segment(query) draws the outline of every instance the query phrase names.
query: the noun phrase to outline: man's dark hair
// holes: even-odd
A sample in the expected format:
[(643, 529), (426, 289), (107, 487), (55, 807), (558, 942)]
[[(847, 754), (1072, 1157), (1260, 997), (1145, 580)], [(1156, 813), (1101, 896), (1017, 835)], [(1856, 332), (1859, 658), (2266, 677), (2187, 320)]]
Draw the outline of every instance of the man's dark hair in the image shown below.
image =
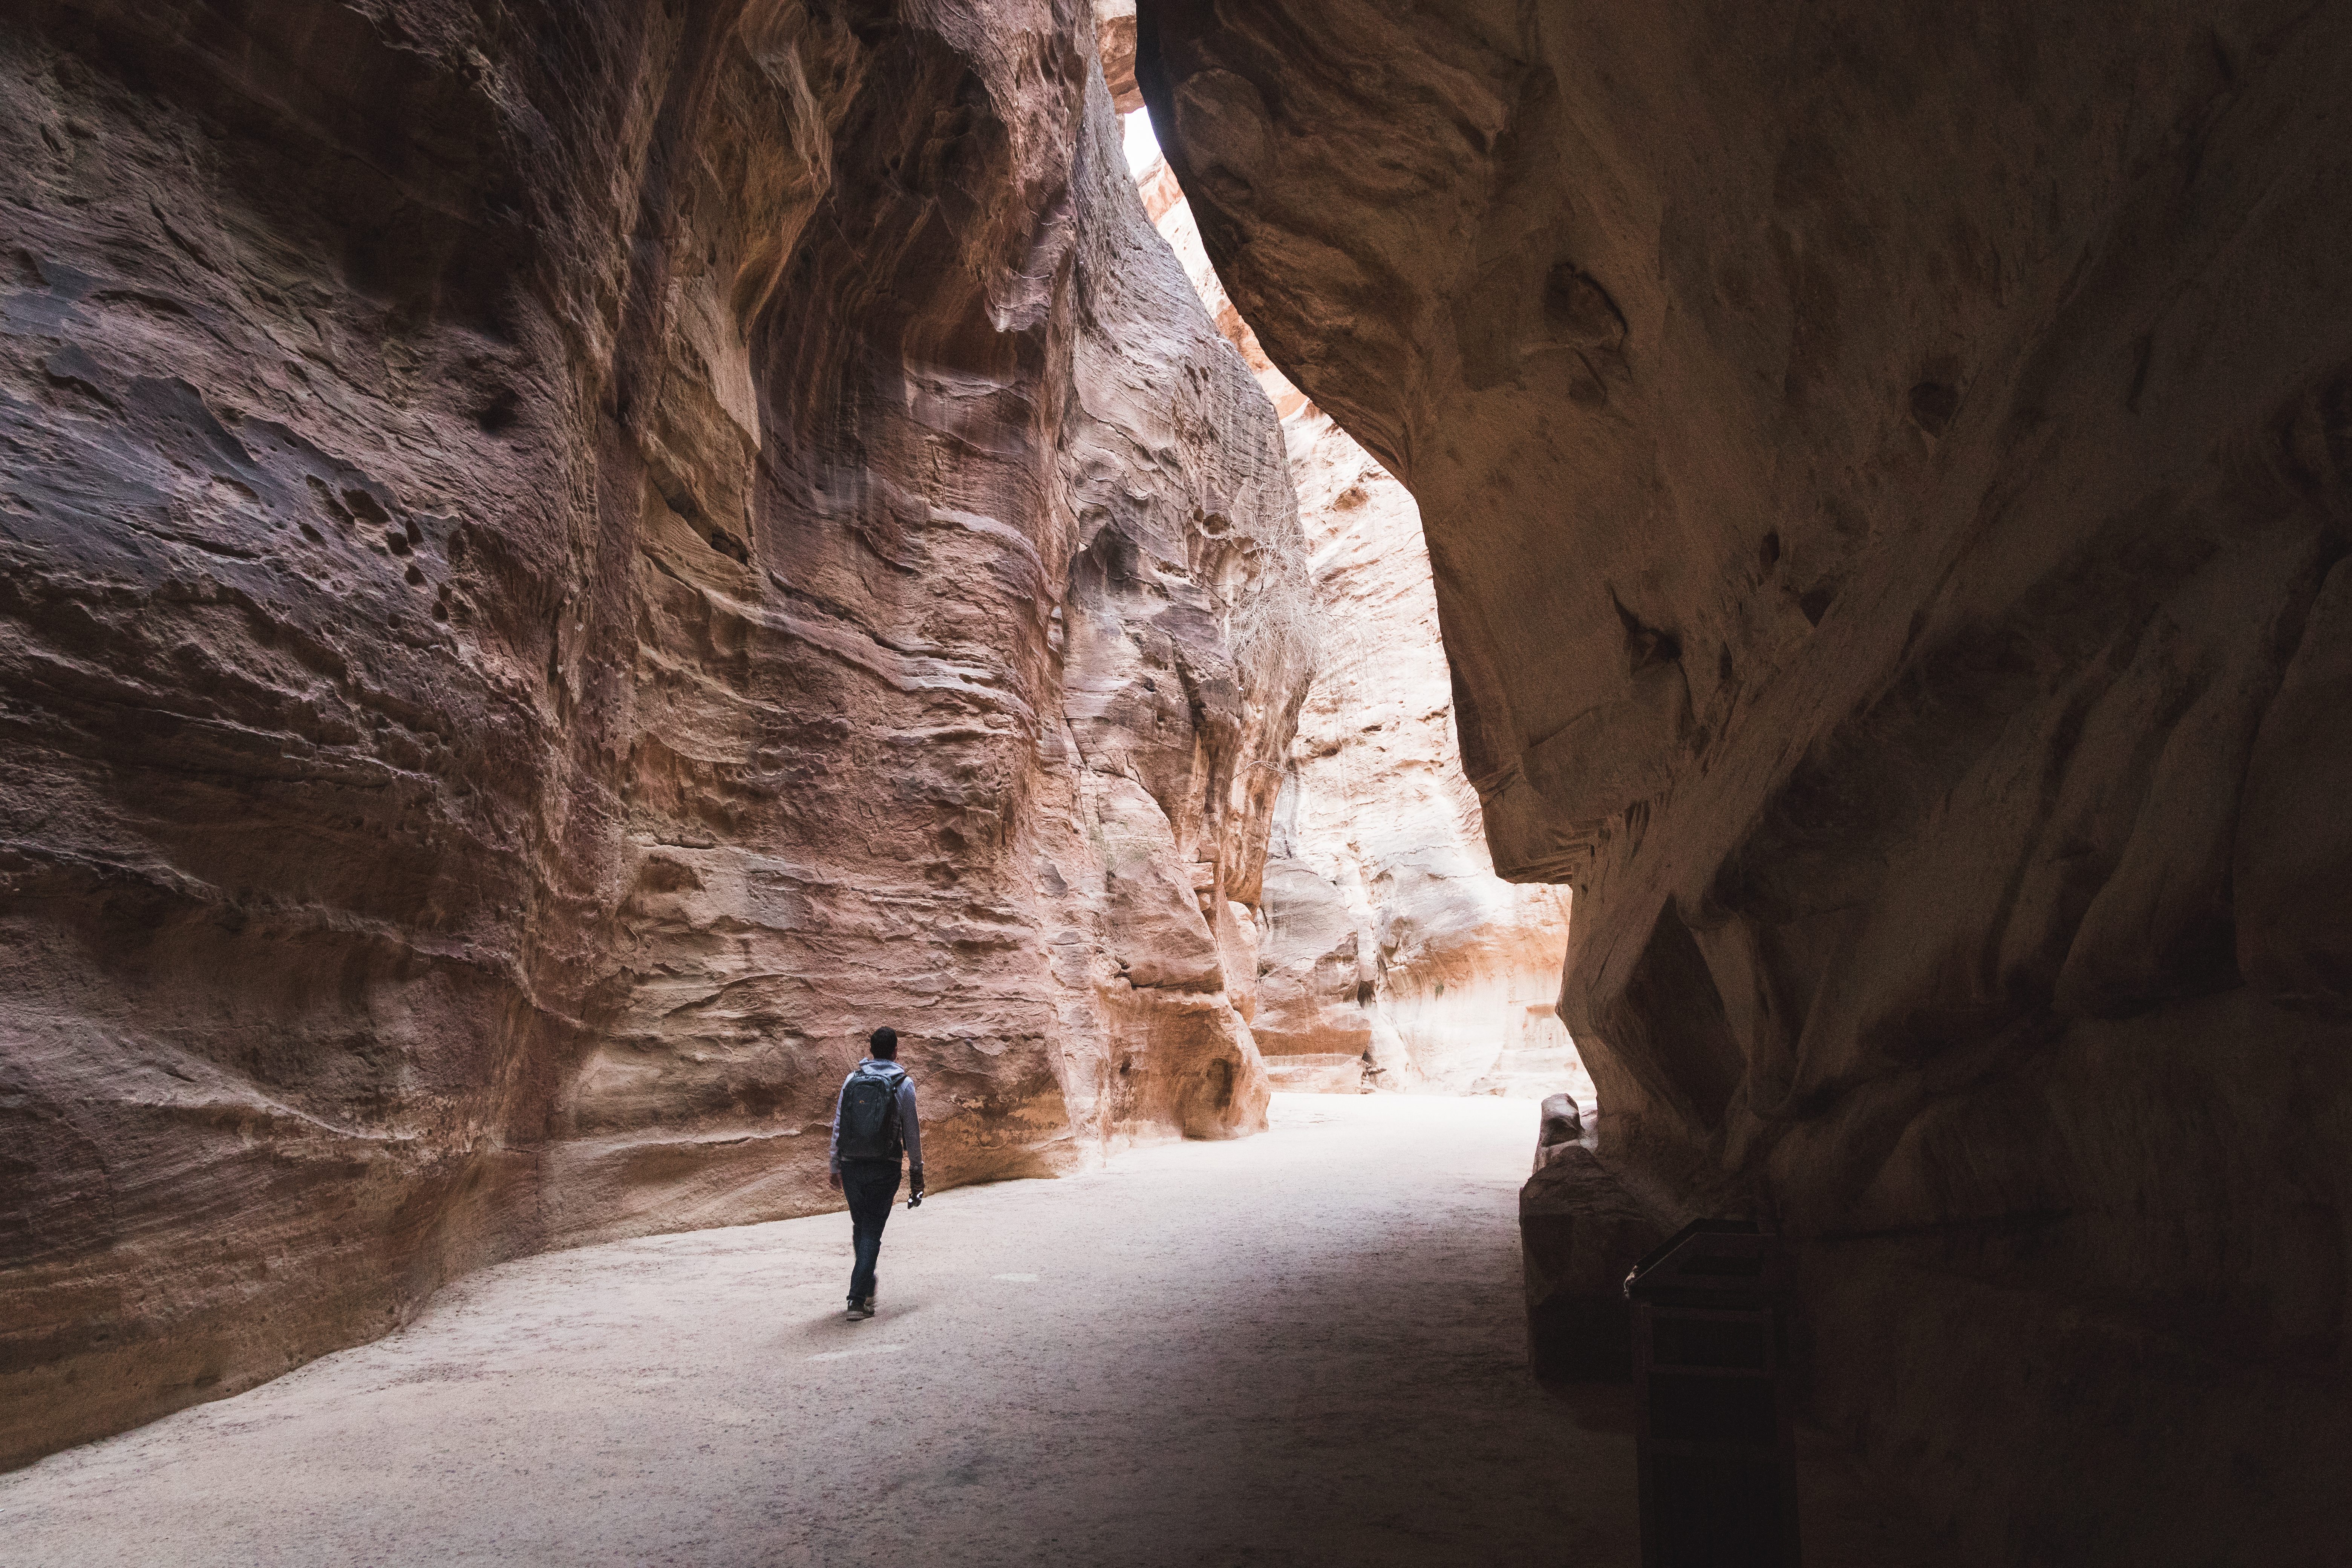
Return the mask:
[(887, 1060), (895, 1059), (898, 1044), (898, 1036), (893, 1028), (886, 1026), (876, 1029), (868, 1037), (869, 1054), (876, 1058)]

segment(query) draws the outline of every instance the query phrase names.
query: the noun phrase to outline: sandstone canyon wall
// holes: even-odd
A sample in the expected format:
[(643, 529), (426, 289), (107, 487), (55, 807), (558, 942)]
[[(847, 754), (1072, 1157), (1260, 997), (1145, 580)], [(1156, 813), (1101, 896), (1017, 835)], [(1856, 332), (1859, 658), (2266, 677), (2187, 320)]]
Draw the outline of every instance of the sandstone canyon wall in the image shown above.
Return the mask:
[(1127, 174), (1085, 6), (1073, 3), (735, 4), (35, 0), (0, 19), (0, 1463), (245, 1386), (398, 1322), (455, 1271), (539, 1247), (824, 1208), (824, 1132), (835, 1088), (872, 1025), (895, 1024), (922, 1084), (933, 1184), (1062, 1169), (1129, 1138), (1229, 1134), (1262, 1126), (1266, 1080), (1246, 1024), (1255, 979), (1244, 937), (1305, 672), (1292, 608), (1309, 590), (1276, 418), (1152, 229)]
[[(1223, 289), (1173, 172), (1161, 159), (1136, 173), (1147, 207), (1211, 313), (1279, 410), (1315, 576), (1316, 677), (1292, 746), (1259, 914), (1257, 1041), (1276, 1087), (1337, 1093), (1373, 1089), (1543, 1096), (1567, 1090), (1593, 1104), (1593, 1088), (1556, 1012), (1559, 964), (1568, 936), (1568, 892), (1549, 885), (1513, 886), (1496, 876), (1484, 840), (1480, 803), (1462, 772), (1452, 724), (1452, 696), (1418, 510), (1405, 489), (1275, 367)], [(1101, 5), (1106, 73), (1116, 70), (1112, 42), (1123, 31), (1132, 58), (1132, 9)]]
[(1594, 1093), (1555, 1006), (1570, 923), (1567, 889), (1510, 884), (1496, 876), (1484, 840), (1479, 800), (1462, 772), (1453, 724), (1452, 696), (1418, 511), (1405, 489), (1319, 409), (1308, 405), (1284, 421), (1313, 563), (1322, 638), (1318, 678), (1300, 715), (1267, 868), (1257, 1037), (1278, 1084), (1288, 1051), (1330, 1051), (1347, 1028), (1370, 1028), (1370, 1058), (1381, 1088), (1536, 1097), (1569, 1090), (1589, 1108)]
[(2338, 106), (2352, 63), (2352, 7), (2336, 5), (1874, 6), (1142, 0), (1138, 77), (1219, 272), (1276, 364), (1405, 482), (1423, 508), (1465, 759), (1502, 873), (1575, 888), (1561, 1010), (1600, 1085), (1602, 1157), (1692, 1206), (1774, 1219), (1798, 1250), (1800, 1348), (1813, 1412), (1908, 1485), (1978, 1563), (2332, 1562), (2352, 1446), (2347, 1282), (2352, 1217), (2352, 807), (2343, 788), (2352, 663), (2352, 137)]

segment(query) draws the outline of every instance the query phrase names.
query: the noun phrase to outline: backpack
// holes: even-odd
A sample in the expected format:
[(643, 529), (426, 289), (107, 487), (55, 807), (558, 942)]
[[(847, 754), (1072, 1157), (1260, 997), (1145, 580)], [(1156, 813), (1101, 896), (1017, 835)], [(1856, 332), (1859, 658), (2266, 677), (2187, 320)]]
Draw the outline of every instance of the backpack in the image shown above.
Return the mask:
[(903, 1072), (886, 1075), (859, 1070), (850, 1077), (843, 1090), (839, 1111), (839, 1156), (844, 1160), (898, 1160), (903, 1149), (899, 1121), (898, 1088), (906, 1079)]

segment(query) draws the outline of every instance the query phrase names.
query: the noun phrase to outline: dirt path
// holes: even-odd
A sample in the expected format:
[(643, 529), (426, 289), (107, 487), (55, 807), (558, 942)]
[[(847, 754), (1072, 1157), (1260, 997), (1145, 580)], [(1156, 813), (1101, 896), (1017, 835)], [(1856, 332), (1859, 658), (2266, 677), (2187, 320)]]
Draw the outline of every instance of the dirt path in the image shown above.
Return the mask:
[(1637, 1561), (1631, 1440), (1590, 1429), (1524, 1376), (1514, 1199), (1536, 1132), (1529, 1102), (1280, 1096), (1267, 1136), (1137, 1151), (1091, 1176), (952, 1191), (893, 1215), (882, 1258), (879, 1318), (841, 1322), (850, 1239), (845, 1215), (624, 1243), (522, 1261), (470, 1277), (404, 1333), (317, 1362), (268, 1385), (0, 1478), (0, 1562), (46, 1564), (1454, 1564), (1479, 1561), (1615, 1565)]

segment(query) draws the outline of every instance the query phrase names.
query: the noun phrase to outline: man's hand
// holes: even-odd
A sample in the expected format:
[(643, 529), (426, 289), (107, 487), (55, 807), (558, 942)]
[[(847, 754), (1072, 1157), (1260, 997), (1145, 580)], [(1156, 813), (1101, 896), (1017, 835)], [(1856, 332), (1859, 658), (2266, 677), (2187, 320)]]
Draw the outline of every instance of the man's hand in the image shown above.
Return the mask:
[(843, 1191), (843, 1184), (841, 1174), (835, 1171), (828, 1173), (828, 1184), (835, 1191)]
[(924, 1194), (925, 1188), (924, 1173), (920, 1167), (913, 1167), (910, 1173), (910, 1196), (919, 1198)]

